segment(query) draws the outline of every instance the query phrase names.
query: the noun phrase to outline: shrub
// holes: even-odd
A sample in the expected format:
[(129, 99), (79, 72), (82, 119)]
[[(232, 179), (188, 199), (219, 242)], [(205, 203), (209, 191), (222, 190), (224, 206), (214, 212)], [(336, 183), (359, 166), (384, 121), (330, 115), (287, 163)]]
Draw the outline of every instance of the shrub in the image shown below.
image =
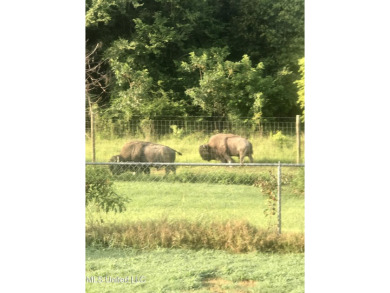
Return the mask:
[(289, 147), (289, 140), (287, 136), (282, 133), (282, 131), (278, 131), (274, 134), (270, 133), (270, 138), (277, 143), (278, 147), (281, 149), (283, 149), (284, 146)]
[(276, 177), (271, 173), (273, 172), (269, 172), (269, 176), (258, 180), (255, 182), (254, 186), (257, 187), (261, 188), (263, 194), (264, 194), (268, 197), (267, 200), (267, 206), (263, 211), (265, 216), (268, 217), (269, 222), (268, 224), (271, 229), (273, 225), (273, 217), (277, 215), (276, 208), (277, 210), (277, 200), (278, 200), (276, 195), (277, 187), (277, 181)]
[(178, 128), (178, 126), (176, 125), (170, 125), (170, 127), (172, 130), (172, 136), (175, 138), (182, 138), (184, 134), (183, 132), (183, 128)]
[(125, 204), (127, 201), (125, 198), (118, 195), (114, 192), (113, 187), (112, 174), (105, 168), (87, 166), (86, 171), (85, 191), (86, 199), (86, 207), (90, 204), (96, 204), (98, 207), (106, 212), (111, 211), (117, 212), (121, 212), (125, 210)]

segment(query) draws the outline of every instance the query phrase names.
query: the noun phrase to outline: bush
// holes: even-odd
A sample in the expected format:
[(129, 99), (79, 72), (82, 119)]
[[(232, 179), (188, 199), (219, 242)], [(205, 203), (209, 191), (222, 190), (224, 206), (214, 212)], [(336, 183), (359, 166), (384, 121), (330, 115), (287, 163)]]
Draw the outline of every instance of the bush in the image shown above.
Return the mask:
[(90, 204), (96, 204), (98, 207), (106, 212), (111, 211), (117, 212), (121, 212), (125, 210), (125, 204), (128, 200), (116, 194), (113, 189), (113, 185), (112, 176), (110, 172), (105, 168), (101, 168), (97, 167), (87, 166), (86, 171), (85, 191), (86, 199), (86, 207)]
[(275, 141), (279, 148), (282, 149), (283, 149), (284, 146), (289, 147), (289, 138), (285, 135), (281, 132), (283, 131), (277, 131), (274, 135), (271, 131), (270, 136), (270, 138), (274, 141)]

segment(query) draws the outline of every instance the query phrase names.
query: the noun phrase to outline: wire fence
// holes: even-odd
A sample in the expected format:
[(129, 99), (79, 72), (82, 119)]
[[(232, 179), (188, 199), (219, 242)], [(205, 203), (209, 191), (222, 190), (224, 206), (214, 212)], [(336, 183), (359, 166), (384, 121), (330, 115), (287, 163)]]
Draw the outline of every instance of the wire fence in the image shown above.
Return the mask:
[[(219, 117), (166, 117), (154, 119), (147, 119), (139, 117), (134, 117), (128, 121), (124, 121), (116, 118), (106, 119), (101, 118), (95, 114), (95, 132), (101, 136), (108, 137), (138, 136), (158, 139), (168, 135), (189, 135), (195, 133), (202, 133), (206, 135), (218, 133), (235, 133), (235, 134), (248, 137), (253, 135), (264, 136), (280, 131), (286, 135), (296, 135), (296, 118), (271, 117), (254, 120), (250, 118), (243, 118), (239, 120), (229, 121)], [(89, 136), (91, 131), (91, 124), (90, 119), (86, 119), (86, 135)], [(304, 124), (301, 122), (301, 131), (304, 131)], [(91, 115), (88, 112), (87, 117)]]
[[(93, 187), (98, 194), (107, 182), (111, 182), (115, 194), (130, 200), (126, 213), (119, 218), (129, 221), (147, 221), (165, 218), (174, 219), (184, 219), (191, 222), (216, 221), (245, 221), (256, 228), (276, 230), (280, 233), (293, 232), (304, 233), (304, 165), (299, 163), (304, 161), (304, 152), (302, 140), (304, 136), (304, 127), (299, 116), (292, 118), (268, 118), (259, 120), (245, 119), (238, 121), (227, 121), (222, 119), (206, 117), (166, 117), (159, 119), (142, 119), (134, 117), (128, 123), (118, 119), (103, 119), (97, 115), (86, 126), (86, 169), (87, 175), (99, 170), (99, 176), (88, 176), (89, 188)], [(245, 137), (250, 141), (253, 147), (253, 163), (238, 164), (234, 163), (204, 163), (198, 148), (209, 141), (210, 136), (218, 133), (231, 133)], [(180, 153), (172, 163), (147, 162), (144, 158), (138, 162), (125, 162), (111, 159), (116, 157), (127, 142), (135, 140), (146, 141), (166, 145)], [(108, 218), (104, 221), (117, 221)]]
[[(96, 180), (113, 182), (116, 193), (131, 199), (128, 217), (133, 220), (139, 220), (167, 216), (174, 218), (182, 218), (196, 221), (200, 219), (217, 220), (227, 220), (231, 219), (247, 221), (257, 227), (270, 229), (274, 228), (280, 233), (284, 231), (303, 232), (304, 228), (304, 164), (270, 163), (246, 163), (242, 165), (237, 163), (226, 164), (218, 163), (165, 163), (117, 162), (86, 162), (86, 171), (90, 172), (94, 169), (105, 170), (105, 178), (100, 177)], [(103, 182), (95, 182), (97, 186)]]
[(170, 117), (163, 119), (135, 119), (125, 122), (113, 119), (109, 120), (100, 118), (97, 114), (92, 122), (87, 123), (86, 136), (86, 160), (94, 162), (99, 161), (108, 161), (111, 156), (118, 154), (122, 146), (127, 142), (136, 140), (145, 141), (166, 145), (184, 154), (177, 158), (177, 162), (202, 162), (198, 150), (199, 146), (206, 143), (212, 135), (219, 133), (230, 133), (247, 138), (252, 143), (255, 162), (269, 162), (300, 163), (304, 162), (304, 125), (298, 116), (294, 118), (266, 118), (256, 121), (252, 119), (243, 119), (239, 121), (223, 121), (208, 117), (187, 117), (175, 119)]

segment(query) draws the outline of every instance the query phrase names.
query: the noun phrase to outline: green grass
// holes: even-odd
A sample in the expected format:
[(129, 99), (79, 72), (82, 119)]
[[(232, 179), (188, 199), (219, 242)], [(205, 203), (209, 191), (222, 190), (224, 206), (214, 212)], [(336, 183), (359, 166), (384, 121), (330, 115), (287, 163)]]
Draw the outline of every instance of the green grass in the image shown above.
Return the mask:
[(86, 277), (95, 276), (95, 281), (100, 277), (124, 278), (133, 276), (134, 281), (136, 277), (145, 282), (133, 283), (122, 283), (104, 282), (86, 283), (86, 293), (100, 292), (141, 292), (149, 293), (170, 292), (193, 292), (197, 293), (222, 292), (236, 293), (240, 292), (273, 293), (299, 293), (304, 292), (304, 254), (271, 254), (261, 253), (231, 254), (223, 251), (203, 250), (198, 251), (177, 249), (159, 249), (151, 251), (143, 251), (132, 249), (102, 249), (86, 248)]
[[(260, 188), (243, 185), (224, 185), (200, 183), (195, 184), (191, 183), (142, 182), (141, 182), (115, 182), (114, 187), (116, 192), (130, 200), (124, 213), (98, 212), (92, 208), (87, 208), (87, 225), (102, 221), (107, 224), (127, 224), (134, 222), (166, 219), (170, 221), (177, 220), (186, 220), (192, 222), (200, 222), (204, 223), (219, 222), (230, 220), (246, 221), (253, 226), (260, 228), (268, 228), (270, 224), (276, 224), (276, 216), (271, 220), (265, 216), (264, 211), (267, 207), (267, 197), (262, 194)], [(294, 195), (290, 187), (285, 187), (282, 199), (282, 231), (289, 232), (304, 232), (304, 197)]]
[[(263, 162), (276, 162), (280, 161), (286, 163), (292, 163), (296, 162), (296, 152), (295, 137), (291, 136), (287, 136), (282, 141), (276, 136), (272, 137), (268, 136), (253, 136), (248, 138), (252, 143), (254, 155), (253, 153), (254, 162), (260, 163)], [(201, 159), (198, 150), (199, 146), (208, 142), (209, 136), (198, 133), (195, 133), (178, 139), (173, 136), (167, 136), (160, 139), (149, 139), (148, 141), (161, 144), (166, 145), (182, 153), (182, 156), (176, 156), (176, 162), (206, 162)], [(126, 142), (134, 140), (147, 140), (141, 137), (134, 137), (114, 138), (108, 139), (97, 137), (95, 142), (96, 146), (96, 162), (106, 162), (114, 155), (119, 154), (122, 147)], [(92, 161), (92, 149), (90, 140), (86, 138), (86, 161)], [(302, 161), (304, 161), (304, 135), (301, 143)], [(232, 158), (237, 162), (239, 161), (237, 157)], [(246, 156), (245, 162), (250, 162)]]

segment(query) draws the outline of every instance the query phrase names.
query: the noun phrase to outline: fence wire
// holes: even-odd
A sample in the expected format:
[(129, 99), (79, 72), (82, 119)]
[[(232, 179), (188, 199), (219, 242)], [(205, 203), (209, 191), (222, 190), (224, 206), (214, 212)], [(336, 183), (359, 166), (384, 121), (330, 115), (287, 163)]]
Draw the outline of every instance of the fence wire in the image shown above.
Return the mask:
[[(151, 137), (157, 139), (167, 135), (187, 135), (195, 133), (201, 133), (208, 135), (215, 133), (234, 133), (243, 136), (259, 135), (264, 136), (281, 131), (286, 135), (295, 135), (296, 127), (295, 118), (263, 118), (257, 121), (250, 118), (244, 118), (240, 120), (232, 121), (221, 120), (216, 117), (194, 117), (172, 118), (167, 117), (163, 119), (143, 119), (136, 117), (127, 122), (113, 118), (106, 120), (100, 119), (96, 114), (95, 131), (102, 136), (114, 136), (118, 137), (125, 136)], [(90, 133), (90, 120), (86, 119), (86, 134)], [(301, 130), (304, 131), (304, 124), (301, 124)]]

